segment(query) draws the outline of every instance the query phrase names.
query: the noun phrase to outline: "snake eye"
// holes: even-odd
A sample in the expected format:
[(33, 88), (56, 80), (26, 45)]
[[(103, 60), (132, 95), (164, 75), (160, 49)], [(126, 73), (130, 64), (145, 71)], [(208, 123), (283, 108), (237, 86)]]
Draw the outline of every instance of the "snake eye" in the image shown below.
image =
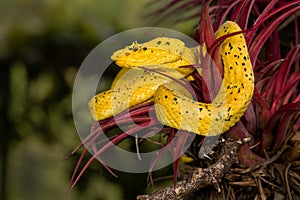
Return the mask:
[(138, 49), (138, 47), (133, 47), (133, 51), (136, 52)]

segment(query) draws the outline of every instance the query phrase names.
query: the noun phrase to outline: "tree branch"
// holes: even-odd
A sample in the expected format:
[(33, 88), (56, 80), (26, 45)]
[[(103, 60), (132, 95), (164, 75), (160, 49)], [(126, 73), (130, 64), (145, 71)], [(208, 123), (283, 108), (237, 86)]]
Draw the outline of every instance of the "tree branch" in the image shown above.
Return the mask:
[(149, 195), (141, 195), (137, 196), (137, 200), (157, 200), (166, 199), (175, 200), (183, 197), (184, 196), (189, 194), (209, 185), (214, 185), (216, 189), (220, 192), (220, 188), (218, 182), (220, 182), (221, 178), (226, 174), (233, 164), (238, 162), (237, 155), (239, 147), (244, 143), (249, 141), (251, 138), (242, 138), (244, 139), (237, 140), (227, 139), (225, 142), (221, 143), (222, 145), (219, 156), (216, 162), (212, 165), (207, 168), (194, 168), (193, 172), (189, 178), (185, 180), (178, 182), (175, 188), (173, 187), (169, 187), (161, 189)]

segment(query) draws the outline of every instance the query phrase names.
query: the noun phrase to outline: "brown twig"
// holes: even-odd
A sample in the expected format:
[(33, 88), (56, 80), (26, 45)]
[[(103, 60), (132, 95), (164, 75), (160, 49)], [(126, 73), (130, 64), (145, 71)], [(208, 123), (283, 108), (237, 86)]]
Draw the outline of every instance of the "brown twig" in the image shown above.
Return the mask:
[(287, 194), (289, 200), (292, 200), (291, 190), (290, 189), (288, 177), (288, 173), (290, 166), (291, 168), (291, 163), (289, 163), (286, 168), (284, 173), (284, 177), (286, 186)]
[(153, 193), (149, 195), (141, 195), (137, 196), (137, 200), (157, 200), (166, 199), (175, 200), (181, 198), (206, 186), (210, 185), (214, 185), (216, 189), (220, 192), (220, 188), (218, 183), (222, 177), (226, 174), (233, 164), (238, 162), (237, 155), (238, 150), (241, 144), (249, 141), (249, 138), (243, 138), (245, 139), (237, 140), (227, 139), (223, 144), (219, 157), (215, 163), (207, 168), (194, 168), (193, 172), (189, 178), (185, 180), (178, 182), (175, 188), (171, 187), (164, 188)]

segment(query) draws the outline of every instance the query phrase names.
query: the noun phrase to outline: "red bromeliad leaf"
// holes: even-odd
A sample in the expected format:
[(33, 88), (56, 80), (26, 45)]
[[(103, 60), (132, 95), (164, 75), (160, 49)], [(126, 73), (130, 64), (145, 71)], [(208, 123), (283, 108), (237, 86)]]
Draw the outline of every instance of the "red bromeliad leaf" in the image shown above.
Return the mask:
[(300, 101), (295, 99), (297, 98), (292, 98), (297, 96), (297, 92), (299, 91), (297, 87), (300, 81), (300, 70), (299, 72), (292, 74), (289, 81), (286, 86), (283, 90), (284, 91), (280, 94), (278, 94), (284, 97), (282, 104), (284, 104), (283, 105), (288, 103), (289, 102), (295, 102)]
[(257, 136), (257, 126), (256, 121), (257, 121), (255, 112), (254, 107), (252, 102), (250, 102), (250, 103), (247, 110), (246, 109), (244, 116), (245, 120), (246, 121), (242, 123), (246, 126), (245, 127), (252, 136), (255, 137)]
[[(254, 25), (249, 32), (246, 37), (248, 42), (252, 41), (256, 35), (255, 35), (259, 27), (260, 27), (267, 21), (272, 17), (282, 11), (286, 11), (287, 10), (291, 7), (296, 5), (299, 4), (299, 1), (295, 1), (284, 3), (279, 7), (275, 9), (274, 8), (276, 5), (278, 1), (279, 0), (272, 0), (266, 7), (262, 13), (257, 15), (259, 16), (258, 17), (255, 22)], [(287, 15), (286, 19), (288, 17)], [(291, 12), (290, 15), (292, 14)]]
[(247, 2), (248, 1), (243, 1), (239, 0), (239, 3), (237, 7), (233, 12), (231, 15), (231, 18), (229, 18), (233, 21), (236, 21), (238, 17), (238, 15), (240, 15), (242, 11), (245, 6), (245, 5)]
[[(299, 132), (300, 126), (300, 113), (297, 113), (295, 117), (296, 119), (294, 125), (292, 127), (292, 131), (296, 133), (298, 130)], [(300, 98), (300, 95), (299, 96)]]
[[(189, 133), (185, 131), (178, 131), (175, 139), (175, 129), (171, 128), (173, 129), (170, 129), (170, 133), (168, 136), (167, 141), (165, 147), (160, 149), (158, 153), (153, 159), (151, 163), (151, 165), (149, 169), (149, 172), (153, 171), (153, 169), (158, 160), (169, 150), (171, 150), (173, 155), (174, 161), (174, 167), (173, 165), (174, 173), (174, 187), (176, 186), (177, 180), (178, 175), (179, 177), (178, 167), (180, 159), (180, 155), (184, 154), (183, 153), (182, 150), (188, 139), (191, 136), (190, 133)], [(149, 179), (152, 180), (152, 177), (150, 172), (149, 175)]]
[(255, 87), (261, 98), (262, 100), (264, 96), (265, 97), (267, 92), (269, 91), (268, 88), (270, 88), (270, 84), (272, 77), (268, 76), (260, 80), (255, 80), (258, 82), (255, 85)]
[[(155, 16), (161, 13), (165, 13), (164, 11), (171, 9), (173, 6), (177, 5), (177, 3), (181, 0), (174, 0), (170, 2), (163, 7), (162, 7), (154, 12), (152, 13), (147, 14), (146, 17)], [(151, 1), (144, 6), (148, 7), (154, 5), (154, 4), (160, 2), (157, 0), (153, 0)]]
[(273, 133), (274, 129), (278, 126), (276, 126), (278, 123), (283, 114), (286, 113), (286, 115), (293, 115), (298, 112), (300, 111), (300, 101), (298, 102), (292, 103), (281, 106), (272, 116), (264, 128), (262, 132), (262, 142), (261, 153), (263, 149), (268, 149), (273, 145), (274, 141), (274, 137), (275, 137)]
[[(149, 172), (148, 177), (150, 180), (151, 184), (153, 184), (152, 177), (151, 171), (152, 172), (154, 168), (154, 167), (157, 163), (159, 159), (161, 159), (164, 154), (169, 150), (171, 149), (172, 153), (174, 150), (174, 143), (173, 138), (174, 140), (174, 129), (171, 129), (170, 132), (171, 134), (169, 134), (168, 137), (169, 142), (167, 142), (164, 148), (161, 148), (158, 152), (158, 153), (153, 159), (150, 166), (149, 167)], [(174, 177), (177, 173), (177, 171), (174, 171)], [(172, 135), (173, 137), (171, 138), (170, 139), (170, 135)], [(170, 145), (166, 146), (168, 144)]]
[(269, 38), (269, 42), (267, 43), (266, 47), (268, 50), (268, 52), (266, 56), (267, 58), (265, 59), (269, 62), (275, 61), (280, 59), (281, 57), (280, 46), (280, 42), (279, 33), (276, 29), (271, 35)]
[(271, 116), (271, 113), (270, 108), (266, 101), (265, 101), (260, 93), (255, 89), (254, 91), (254, 95), (255, 109), (256, 117), (258, 120), (258, 125), (257, 129), (259, 130), (260, 128), (264, 127), (266, 123), (267, 123)]
[[(90, 165), (96, 158), (112, 175), (116, 177), (116, 176), (107, 166), (101, 159), (101, 154), (109, 148), (127, 138), (131, 135), (142, 130), (146, 127), (154, 126), (159, 123), (157, 120), (145, 115), (145, 114), (149, 115), (153, 102), (140, 105), (123, 112), (117, 115), (113, 118), (106, 119), (98, 122), (95, 122), (91, 129), (91, 132), (83, 141), (72, 153), (76, 152), (81, 146), (85, 145), (84, 151), (82, 153), (76, 165), (71, 179), (71, 184), (69, 190), (70, 192), (86, 170)], [(129, 129), (123, 133), (116, 135), (110, 138), (110, 140), (104, 138), (103, 141), (99, 141), (99, 139), (104, 133), (110, 129), (114, 128), (123, 124), (132, 124), (132, 122), (139, 124)], [(90, 147), (94, 151), (94, 155), (88, 161), (81, 170), (77, 176), (76, 175), (83, 158)], [(96, 148), (96, 144), (104, 143), (104, 146)]]
[(288, 113), (284, 113), (281, 120), (279, 122), (277, 130), (275, 136), (274, 144), (273, 149), (274, 152), (279, 149), (285, 140), (288, 132), (288, 129), (292, 127), (289, 126), (291, 125), (291, 121), (296, 113), (297, 112), (286, 112)]
[[(296, 95), (297, 93), (297, 87), (299, 83), (300, 79), (300, 72), (299, 72), (292, 74), (292, 75), (286, 85), (278, 95), (275, 99), (273, 105), (277, 106), (278, 107), (280, 105), (284, 105), (290, 102), (293, 102), (292, 96)], [(274, 109), (275, 111), (275, 108)]]
[[(101, 161), (101, 154), (109, 148), (122, 141), (135, 133), (136, 133), (142, 130), (146, 127), (150, 128), (149, 127), (157, 125), (157, 121), (151, 121), (149, 124), (149, 121), (144, 121), (138, 125), (133, 127), (126, 131), (114, 137), (111, 141), (107, 142), (104, 146), (99, 149), (95, 149), (95, 151), (93, 157), (90, 158), (81, 170), (77, 177), (74, 181), (71, 182), (71, 185), (69, 190), (72, 190), (73, 188), (76, 184), (83, 174), (95, 159), (98, 159), (104, 167), (108, 170), (114, 175), (112, 171), (106, 166), (104, 162)], [(89, 145), (91, 145), (95, 144), (96, 141), (94, 140), (90, 142), (91, 143), (84, 148), (88, 149), (89, 147)]]
[(178, 167), (180, 159), (180, 156), (185, 152), (182, 152), (186, 143), (187, 143), (188, 138), (190, 137), (190, 133), (185, 131), (178, 131), (177, 135), (178, 135), (176, 140), (174, 156), (173, 157), (177, 159), (174, 162), (174, 167), (173, 165), (174, 171), (174, 187), (175, 187), (177, 182), (177, 178), (179, 174), (178, 171)]
[(195, 79), (195, 82), (193, 82), (189, 83), (191, 84), (193, 89), (196, 96), (196, 98), (194, 99), (196, 99), (203, 102), (204, 100), (202, 99), (204, 99), (203, 95), (203, 91), (208, 91), (207, 86), (206, 88), (206, 84), (202, 85), (204, 83), (205, 83), (202, 79), (202, 77), (195, 71), (196, 72), (192, 73), (192, 77)]
[(264, 84), (260, 82), (264, 81), (263, 79), (264, 77), (269, 78), (271, 78), (277, 70), (284, 59), (278, 59), (280, 60), (276, 60), (270, 63), (267, 66), (261, 65), (262, 66), (256, 65), (255, 72), (255, 78), (256, 82), (255, 87), (261, 92)]
[(256, 37), (251, 45), (249, 49), (249, 53), (251, 61), (254, 63), (256, 62), (258, 55), (267, 39), (269, 38), (271, 34), (279, 25), (279, 24), (289, 16), (300, 9), (300, 5), (286, 12), (279, 16), (265, 27), (264, 28)]
[(251, 11), (255, 1), (251, 0), (253, 1), (241, 1), (241, 2), (238, 7), (234, 12), (231, 17), (232, 22), (233, 21), (237, 21), (241, 28), (242, 29), (244, 30), (247, 29), (248, 22)]
[(256, 165), (258, 162), (262, 162), (266, 160), (250, 150), (248, 144), (242, 144), (240, 148), (238, 154), (238, 158), (241, 163), (242, 164), (248, 167), (252, 167)]
[(202, 88), (202, 92), (203, 91), (207, 88), (207, 92), (205, 93), (203, 93), (204, 101), (205, 102), (210, 102), (214, 99), (218, 92), (222, 82), (222, 77), (221, 73), (216, 66), (217, 64), (214, 62), (209, 54), (206, 54), (204, 61), (203, 59), (202, 68), (202, 78), (201, 80), (205, 83), (202, 83), (203, 87), (205, 84), (205, 88)]
[[(223, 70), (222, 63), (219, 51), (219, 44), (216, 44), (216, 39), (214, 31), (212, 27), (212, 21), (209, 15), (209, 5), (212, 1), (208, 1), (204, 6), (202, 10), (202, 16), (195, 34), (196, 40), (197, 38), (201, 46), (205, 44), (205, 46), (208, 52), (204, 57), (201, 51), (199, 56), (201, 61), (202, 71), (202, 86), (206, 86), (202, 89), (205, 102), (210, 102), (216, 95), (220, 87), (222, 80), (222, 76)], [(212, 53), (211, 48), (215, 51)], [(205, 92), (206, 88), (208, 90)]]
[(282, 91), (287, 83), (288, 77), (290, 73), (293, 61), (294, 62), (295, 62), (295, 58), (298, 53), (299, 53), (300, 45), (298, 45), (298, 46), (292, 49), (288, 54), (286, 58), (282, 63), (274, 79), (276, 79), (274, 86), (274, 92), (275, 100), (272, 106), (271, 111), (273, 112), (278, 109), (276, 108), (280, 105), (276, 104), (278, 103), (278, 100), (277, 99), (281, 97), (279, 96)]
[[(257, 18), (255, 23), (254, 24), (260, 23), (260, 24), (256, 26), (260, 26), (264, 21), (264, 19), (268, 19), (267, 16), (272, 10), (278, 1), (279, 0), (271, 0), (270, 2), (265, 8), (262, 13), (257, 13), (258, 18)], [(251, 29), (246, 36), (246, 41), (250, 43), (254, 37), (258, 29), (259, 28), (255, 28)], [(257, 6), (253, 7), (256, 8), (257, 8)]]
[(214, 31), (212, 27), (212, 20), (209, 14), (209, 5), (211, 2), (211, 0), (209, 0), (203, 7), (202, 12), (201, 19), (199, 22), (198, 27), (196, 30), (195, 37), (198, 42), (199, 40), (200, 45), (204, 45), (205, 44), (207, 49), (210, 49), (215, 40), (215, 36)]
[(80, 164), (81, 164), (84, 157), (88, 150), (86, 149), (88, 148), (84, 148), (83, 152), (81, 153), (80, 158), (79, 158), (75, 167), (73, 171), (72, 176), (70, 182), (69, 191), (71, 191), (74, 186), (75, 186), (74, 181), (76, 177), (77, 172), (79, 169)]
[[(235, 8), (236, 5), (240, 3), (240, 1), (232, 1), (229, 5), (225, 5), (223, 6), (224, 5), (215, 6), (219, 8), (214, 12), (216, 17), (215, 18), (216, 22), (215, 20), (215, 29), (216, 31), (218, 26), (219, 28), (223, 22), (224, 23), (230, 12), (231, 11)], [(222, 9), (226, 8), (226, 10), (225, 11)]]
[[(189, 10), (193, 9), (198, 6), (202, 4), (202, 2), (198, 1), (186, 1), (176, 0), (172, 0), (165, 5), (160, 8), (155, 10), (155, 11), (150, 13), (145, 16), (147, 18), (151, 18), (155, 17), (154, 22), (151, 23), (155, 25), (167, 19), (170, 19), (170, 16), (175, 16), (179, 14), (179, 13), (183, 15), (185, 10)], [(153, 0), (144, 6), (147, 7), (147, 8), (152, 6), (155, 5), (156, 2), (160, 2), (158, 1), (153, 1)], [(185, 18), (188, 19), (192, 18), (192, 16), (198, 16), (199, 14), (195, 13)], [(184, 19), (179, 19), (177, 20), (174, 21), (180, 22)]]

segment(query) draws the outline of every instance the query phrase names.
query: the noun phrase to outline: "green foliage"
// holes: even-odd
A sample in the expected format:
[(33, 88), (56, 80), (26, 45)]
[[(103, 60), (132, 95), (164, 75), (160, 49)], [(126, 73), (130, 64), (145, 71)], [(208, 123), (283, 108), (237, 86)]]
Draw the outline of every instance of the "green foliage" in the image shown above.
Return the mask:
[[(80, 141), (75, 128), (72, 116), (72, 110), (71, 93), (77, 70), (87, 54), (102, 40), (123, 30), (147, 25), (141, 16), (143, 1), (125, 0), (112, 1), (108, 0), (67, 1), (49, 0), (39, 1), (34, 0), (24, 1), (0, 1), (0, 40), (1, 44), (0, 55), (0, 144), (1, 151), (0, 158), (1, 175), (0, 180), (0, 199), (31, 199), (115, 199), (132, 198), (145, 187), (145, 176), (136, 176), (133, 183), (128, 184), (129, 175), (121, 175), (118, 180), (111, 176), (97, 164), (91, 165), (91, 172), (83, 178), (81, 183), (69, 194), (65, 194), (69, 185), (69, 180), (76, 161), (76, 155), (65, 161), (65, 157)], [(99, 175), (99, 171), (103, 173), (103, 177)]]

